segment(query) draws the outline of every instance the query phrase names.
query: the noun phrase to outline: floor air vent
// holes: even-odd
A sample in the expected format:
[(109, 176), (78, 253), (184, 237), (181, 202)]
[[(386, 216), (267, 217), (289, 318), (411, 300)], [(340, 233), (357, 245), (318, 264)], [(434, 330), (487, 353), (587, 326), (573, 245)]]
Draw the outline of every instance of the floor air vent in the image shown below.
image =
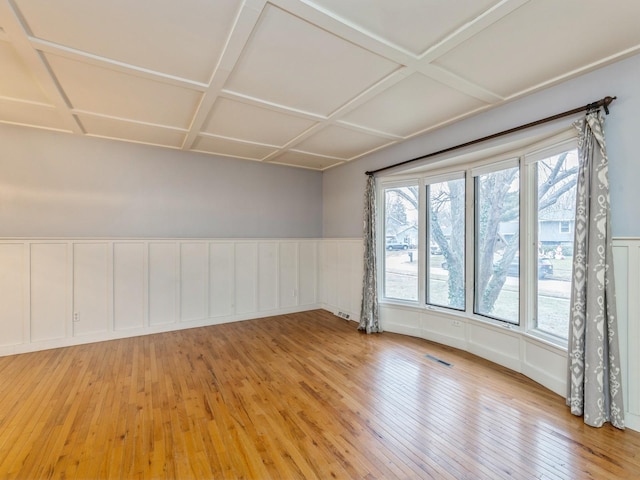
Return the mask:
[(429, 354), (426, 354), (425, 357), (433, 361), (448, 367), (452, 367), (453, 365), (450, 363), (436, 357)]

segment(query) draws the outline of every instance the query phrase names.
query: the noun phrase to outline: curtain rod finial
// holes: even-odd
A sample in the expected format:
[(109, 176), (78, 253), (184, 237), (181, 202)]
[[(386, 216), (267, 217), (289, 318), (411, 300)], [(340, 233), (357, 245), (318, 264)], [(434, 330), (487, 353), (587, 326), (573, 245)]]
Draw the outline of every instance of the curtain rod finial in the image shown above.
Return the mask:
[(587, 113), (600, 109), (601, 107), (604, 108), (606, 114), (608, 115), (609, 111), (608, 107), (617, 97), (606, 96), (600, 100), (586, 105), (585, 109), (587, 110)]
[(608, 116), (609, 112), (608, 106), (617, 98), (616, 96), (610, 97), (612, 96), (606, 96), (602, 101), (605, 112)]

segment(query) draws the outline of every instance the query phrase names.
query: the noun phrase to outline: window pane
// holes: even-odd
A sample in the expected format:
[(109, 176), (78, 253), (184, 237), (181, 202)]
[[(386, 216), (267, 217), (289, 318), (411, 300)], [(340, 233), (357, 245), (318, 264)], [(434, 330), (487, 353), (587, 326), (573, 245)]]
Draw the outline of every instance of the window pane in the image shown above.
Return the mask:
[(572, 283), (572, 255), (574, 234), (576, 189), (578, 162), (576, 149), (536, 162), (538, 213), (537, 307), (537, 329), (564, 338), (568, 338), (568, 329)]
[(475, 186), (476, 197), (475, 248), (475, 312), (487, 316), (515, 324), (519, 324), (519, 168), (515, 167), (477, 176)]
[(465, 306), (465, 278), (464, 274), (465, 260), (464, 252), (465, 242), (465, 183), (464, 178), (450, 181), (432, 184), (427, 186), (427, 196), (429, 223), (428, 233), (427, 298), (427, 303), (435, 305), (464, 310)]
[(385, 243), (384, 296), (388, 298), (416, 301), (418, 300), (418, 253), (417, 249), (418, 231), (418, 186), (405, 186), (385, 189)]

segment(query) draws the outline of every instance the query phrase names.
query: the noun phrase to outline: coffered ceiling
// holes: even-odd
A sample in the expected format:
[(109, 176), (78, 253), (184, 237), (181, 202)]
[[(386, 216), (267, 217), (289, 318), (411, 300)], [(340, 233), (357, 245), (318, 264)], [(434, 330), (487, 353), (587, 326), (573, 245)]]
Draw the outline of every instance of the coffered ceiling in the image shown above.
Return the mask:
[(150, 144), (175, 149), (322, 170), (338, 165), (636, 53), (640, 52), (640, 1), (634, 0), (173, 0), (0, 0), (0, 122), (110, 139)]

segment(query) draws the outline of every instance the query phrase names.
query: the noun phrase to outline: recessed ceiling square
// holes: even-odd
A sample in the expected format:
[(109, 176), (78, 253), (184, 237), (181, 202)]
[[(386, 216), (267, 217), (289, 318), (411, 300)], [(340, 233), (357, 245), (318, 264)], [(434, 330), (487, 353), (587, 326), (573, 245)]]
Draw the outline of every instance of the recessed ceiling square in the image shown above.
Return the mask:
[(204, 136), (198, 136), (191, 150), (247, 159), (256, 160), (261, 160), (276, 150), (266, 146), (237, 142), (222, 138)]
[(0, 41), (0, 63), (2, 70), (0, 77), (0, 96), (45, 103), (50, 102), (34, 79), (31, 73), (15, 50), (12, 45), (6, 42)]
[(399, 67), (397, 64), (342, 39), (301, 19), (269, 5), (265, 11), (249, 44), (229, 79), (225, 89), (276, 104), (321, 115), (328, 115), (357, 95)]
[(204, 126), (203, 130), (212, 134), (248, 141), (282, 146), (313, 125), (314, 121), (235, 101), (224, 98), (219, 98), (214, 105), (207, 121)]
[(185, 132), (178, 131), (149, 125), (120, 121), (112, 119), (88, 115), (77, 115), (80, 121), (85, 130), (88, 135), (127, 140), (136, 142), (177, 148), (181, 147), (185, 137)]
[(342, 18), (345, 22), (355, 26), (359, 29), (396, 45), (416, 55), (422, 54), (429, 46), (440, 41), (496, 3), (495, 0), (458, 0), (454, 2), (438, 0), (404, 0), (400, 2), (385, 0), (313, 0), (311, 3), (331, 12)]
[(0, 122), (40, 127), (50, 129), (67, 131), (68, 127), (61, 117), (59, 112), (52, 107), (30, 103), (17, 102), (4, 99), (0, 99)]
[(384, 137), (379, 137), (350, 129), (336, 126), (328, 126), (301, 142), (295, 145), (295, 149), (316, 154), (337, 157), (346, 160), (362, 155), (370, 151), (394, 142), (394, 141)]
[(339, 159), (330, 158), (312, 155), (306, 153), (294, 151), (289, 151), (269, 161), (269, 162), (292, 166), (308, 168), (318, 170), (323, 170), (333, 166), (338, 165), (345, 162)]
[(382, 93), (345, 116), (343, 120), (349, 123), (400, 136), (409, 136), (430, 127), (435, 126), (484, 105), (480, 100), (466, 95), (420, 74), (413, 74)]
[[(437, 60), (437, 64), (457, 74), (504, 96), (515, 94), (549, 80), (603, 60), (616, 53), (640, 45), (640, 29), (637, 22), (640, 17), (640, 1), (627, 1), (624, 8), (618, 8), (600, 0), (564, 0), (557, 2), (529, 2), (460, 45)], [(600, 33), (603, 21), (616, 27), (608, 31), (606, 41), (601, 41)]]
[(106, 1), (66, 0), (62, 3), (48, 0), (16, 0), (16, 4), (34, 36), (61, 45), (148, 69), (202, 82), (208, 81), (222, 52), (234, 21), (242, 2), (238, 0), (224, 0), (206, 1), (192, 0), (170, 1), (142, 1), (114, 0)]
[(108, 69), (54, 55), (45, 56), (71, 103), (73, 108), (99, 114), (180, 128), (188, 128), (202, 93), (193, 90)]

